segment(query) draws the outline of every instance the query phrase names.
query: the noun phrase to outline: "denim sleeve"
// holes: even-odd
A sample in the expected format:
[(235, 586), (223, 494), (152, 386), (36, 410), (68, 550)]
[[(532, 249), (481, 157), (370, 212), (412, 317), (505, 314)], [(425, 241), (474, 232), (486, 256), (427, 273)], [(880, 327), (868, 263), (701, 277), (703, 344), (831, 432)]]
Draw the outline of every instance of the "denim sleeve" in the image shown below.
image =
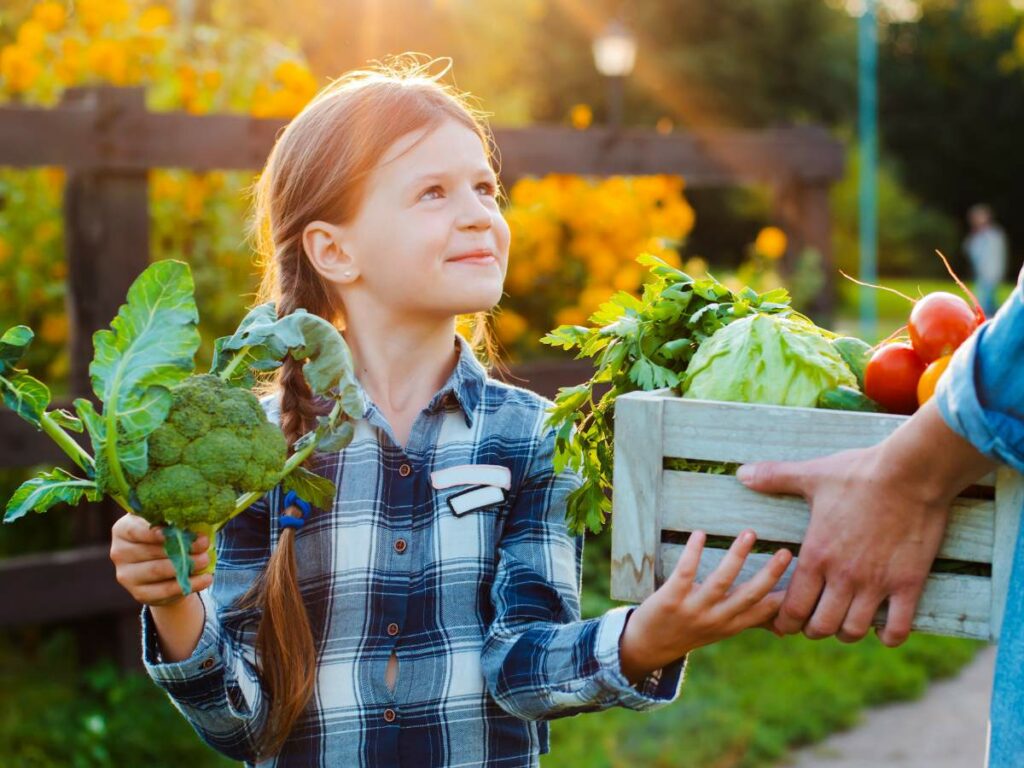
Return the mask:
[(938, 384), (935, 395), (940, 412), (950, 428), (970, 442), (984, 454), (1024, 473), (1024, 270), (1021, 270), (1016, 288), (994, 317), (981, 326), (955, 353), (947, 371)]
[(567, 468), (556, 474), (552, 467), (554, 436), (553, 429), (543, 441), (514, 500), (498, 549), (498, 566), (491, 593), (495, 614), (486, 634), (481, 660), (488, 690), (498, 705), (514, 716), (528, 720), (547, 720), (619, 706), (640, 711), (662, 707), (679, 697), (686, 656), (650, 674), (634, 688), (621, 671), (618, 642), (634, 605), (613, 608), (598, 618), (581, 620), (580, 597), (584, 536), (570, 536), (566, 521), (567, 496), (582, 484), (581, 475)]

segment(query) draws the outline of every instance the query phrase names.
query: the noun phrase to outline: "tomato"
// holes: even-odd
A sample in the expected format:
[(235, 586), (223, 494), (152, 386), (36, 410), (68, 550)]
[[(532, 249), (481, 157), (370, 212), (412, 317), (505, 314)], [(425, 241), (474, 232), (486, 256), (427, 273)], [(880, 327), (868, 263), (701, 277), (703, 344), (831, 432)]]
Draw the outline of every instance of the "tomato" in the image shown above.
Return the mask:
[(864, 393), (891, 413), (912, 414), (917, 407), (917, 386), (926, 366), (909, 343), (898, 342), (887, 344), (877, 349), (868, 361), (865, 372)]
[(947, 368), (953, 355), (946, 355), (928, 364), (917, 385), (917, 396), (918, 404), (922, 405), (933, 396), (937, 384), (940, 378)]
[(926, 363), (930, 363), (944, 356), (952, 354), (973, 332), (979, 324), (979, 319), (975, 312), (965, 300), (951, 293), (939, 291), (928, 294), (916, 302), (911, 312), (908, 325), (911, 342), (920, 359)]

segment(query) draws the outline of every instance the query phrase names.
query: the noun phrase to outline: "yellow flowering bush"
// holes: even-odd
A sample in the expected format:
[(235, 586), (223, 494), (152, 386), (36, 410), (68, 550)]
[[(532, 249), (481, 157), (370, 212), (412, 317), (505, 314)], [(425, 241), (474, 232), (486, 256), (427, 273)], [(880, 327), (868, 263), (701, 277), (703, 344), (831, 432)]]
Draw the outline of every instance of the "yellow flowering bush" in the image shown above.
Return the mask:
[[(239, 25), (226, 8), (213, 3), (210, 23), (183, 23), (169, 5), (121, 0), (50, 1), (35, 3), (0, 42), (0, 102), (48, 107), (58, 104), (65, 87), (87, 85), (145, 86), (147, 108), (154, 111), (180, 110), (192, 113), (244, 113), (258, 117), (287, 118), (296, 114), (318, 90), (318, 83), (300, 55), (261, 30)], [(230, 332), (243, 309), (246, 294), (255, 290), (255, 270), (244, 236), (247, 199), (244, 193), (253, 178), (253, 172), (192, 172), (169, 169), (150, 170), (151, 258), (176, 258), (190, 262), (197, 282), (197, 297), (211, 337)], [(35, 370), (44, 369), (47, 380), (62, 382), (67, 372), (67, 319), (64, 301), (66, 268), (61, 205), (65, 174), (60, 168), (0, 171), (0, 320), (5, 328), (17, 321), (29, 323), (39, 334), (26, 365)]]
[(512, 186), (504, 213), (510, 226), (512, 237), (505, 287), (506, 295), (495, 314), (495, 327), (500, 341), (510, 357), (525, 357), (544, 351), (536, 340), (551, 328), (561, 324), (582, 324), (611, 295), (620, 289), (639, 297), (648, 273), (634, 260), (639, 253), (646, 251), (681, 267), (678, 249), (694, 226), (694, 213), (683, 194), (684, 183), (680, 176), (662, 175), (594, 179), (573, 175), (551, 174), (542, 178), (524, 177)]

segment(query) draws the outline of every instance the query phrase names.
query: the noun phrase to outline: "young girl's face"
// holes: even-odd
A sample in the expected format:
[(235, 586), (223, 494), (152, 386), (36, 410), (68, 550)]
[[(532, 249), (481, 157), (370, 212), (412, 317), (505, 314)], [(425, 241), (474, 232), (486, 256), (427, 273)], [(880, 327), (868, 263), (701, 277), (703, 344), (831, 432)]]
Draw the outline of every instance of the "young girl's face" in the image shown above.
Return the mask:
[[(390, 147), (367, 180), (363, 201), (355, 217), (342, 228), (342, 247), (351, 257), (358, 276), (342, 287), (342, 297), (348, 306), (350, 297), (365, 308), (367, 299), (375, 299), (384, 307), (399, 307), (403, 315), (416, 314), (439, 318), (491, 309), (500, 300), (507, 267), (510, 233), (496, 199), (496, 179), (478, 134), (454, 120), (447, 120), (427, 135), (423, 129), (403, 136)], [(491, 257), (457, 262), (457, 257), (475, 251), (488, 251)]]

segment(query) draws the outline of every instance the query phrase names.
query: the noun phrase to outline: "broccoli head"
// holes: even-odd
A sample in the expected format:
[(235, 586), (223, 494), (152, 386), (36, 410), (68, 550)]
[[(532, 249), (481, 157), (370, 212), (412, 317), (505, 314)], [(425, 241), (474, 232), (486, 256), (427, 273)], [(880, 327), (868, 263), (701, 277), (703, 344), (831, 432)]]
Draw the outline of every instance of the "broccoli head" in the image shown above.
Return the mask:
[(190, 377), (171, 389), (171, 404), (167, 419), (147, 438), (148, 470), (135, 487), (143, 518), (154, 524), (169, 523), (185, 528), (222, 522), (228, 518), (239, 495), (251, 492), (267, 492), (277, 484), (287, 459), (287, 443), (280, 429), (269, 421), (256, 396), (247, 389), (231, 386), (215, 375), (201, 374)]

